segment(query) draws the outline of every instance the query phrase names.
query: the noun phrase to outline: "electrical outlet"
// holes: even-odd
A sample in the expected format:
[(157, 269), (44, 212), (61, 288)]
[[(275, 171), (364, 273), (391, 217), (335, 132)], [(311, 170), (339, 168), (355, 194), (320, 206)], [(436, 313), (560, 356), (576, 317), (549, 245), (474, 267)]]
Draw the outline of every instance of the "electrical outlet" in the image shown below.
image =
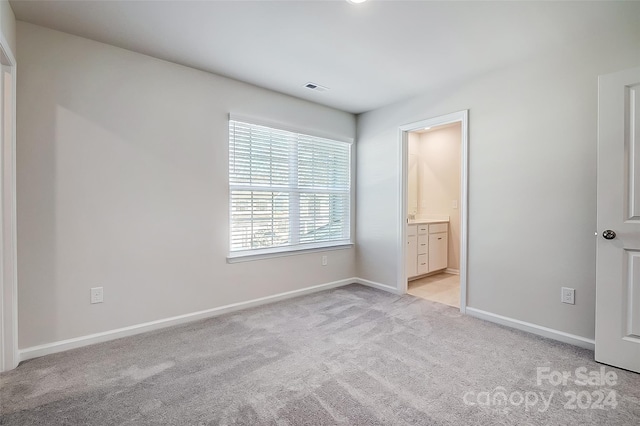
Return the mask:
[(90, 300), (91, 304), (102, 303), (103, 301), (103, 287), (96, 287), (90, 289)]
[(326, 255), (323, 255), (322, 258), (322, 266), (327, 266), (328, 262), (328, 259)]
[(457, 200), (453, 200), (452, 203), (452, 207), (453, 209), (457, 209), (458, 207), (458, 202)]
[(575, 304), (575, 289), (571, 288), (563, 287), (561, 289), (561, 301), (562, 303), (571, 304)]

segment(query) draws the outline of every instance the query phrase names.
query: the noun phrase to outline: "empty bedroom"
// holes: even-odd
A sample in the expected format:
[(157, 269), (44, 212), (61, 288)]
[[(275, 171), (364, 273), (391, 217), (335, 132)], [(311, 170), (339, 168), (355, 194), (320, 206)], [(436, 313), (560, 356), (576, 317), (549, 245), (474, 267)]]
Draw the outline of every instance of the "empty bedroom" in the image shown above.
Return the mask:
[(268, 1), (0, 0), (0, 425), (636, 425), (640, 423), (640, 218), (636, 165), (640, 127), (640, 1), (410, 1), (358, 0)]

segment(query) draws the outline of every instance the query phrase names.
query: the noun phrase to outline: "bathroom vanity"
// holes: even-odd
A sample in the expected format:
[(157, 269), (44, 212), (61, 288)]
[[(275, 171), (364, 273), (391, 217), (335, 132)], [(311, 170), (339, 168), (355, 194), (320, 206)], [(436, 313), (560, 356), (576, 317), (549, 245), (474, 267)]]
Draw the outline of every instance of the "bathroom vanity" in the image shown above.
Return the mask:
[(448, 268), (448, 220), (422, 220), (420, 221), (410, 221), (406, 227), (407, 236), (406, 269), (408, 279), (430, 273)]

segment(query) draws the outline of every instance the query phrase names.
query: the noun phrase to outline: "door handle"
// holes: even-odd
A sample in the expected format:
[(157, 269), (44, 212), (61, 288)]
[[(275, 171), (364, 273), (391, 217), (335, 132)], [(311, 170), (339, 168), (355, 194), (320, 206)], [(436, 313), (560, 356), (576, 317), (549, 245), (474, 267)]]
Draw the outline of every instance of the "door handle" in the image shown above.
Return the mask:
[(616, 234), (615, 231), (611, 230), (605, 230), (602, 234), (603, 238), (608, 239), (606, 240), (611, 240), (616, 238)]

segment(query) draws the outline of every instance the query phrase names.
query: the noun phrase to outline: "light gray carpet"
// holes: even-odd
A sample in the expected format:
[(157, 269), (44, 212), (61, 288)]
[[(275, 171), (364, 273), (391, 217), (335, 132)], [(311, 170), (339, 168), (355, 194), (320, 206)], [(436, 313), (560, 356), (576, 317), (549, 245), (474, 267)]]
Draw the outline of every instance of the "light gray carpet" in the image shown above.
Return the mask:
[[(575, 368), (598, 371), (592, 352), (460, 315), (456, 309), (410, 296), (397, 296), (357, 285), (340, 288), (181, 326), (31, 360), (0, 376), (0, 425), (143, 425), (148, 424), (187, 425), (239, 424), (244, 425), (406, 425), (528, 425), (640, 425), (640, 375), (607, 367), (618, 376), (615, 384), (577, 386), (575, 382)], [(549, 372), (566, 370), (572, 374), (566, 385), (553, 386), (546, 380), (537, 385), (537, 367), (548, 367)], [(571, 398), (566, 392), (582, 393), (575, 409), (564, 408)], [(533, 393), (551, 401), (546, 411), (541, 399), (534, 405)], [(600, 395), (609, 396), (612, 390), (616, 400), (599, 401)]]

